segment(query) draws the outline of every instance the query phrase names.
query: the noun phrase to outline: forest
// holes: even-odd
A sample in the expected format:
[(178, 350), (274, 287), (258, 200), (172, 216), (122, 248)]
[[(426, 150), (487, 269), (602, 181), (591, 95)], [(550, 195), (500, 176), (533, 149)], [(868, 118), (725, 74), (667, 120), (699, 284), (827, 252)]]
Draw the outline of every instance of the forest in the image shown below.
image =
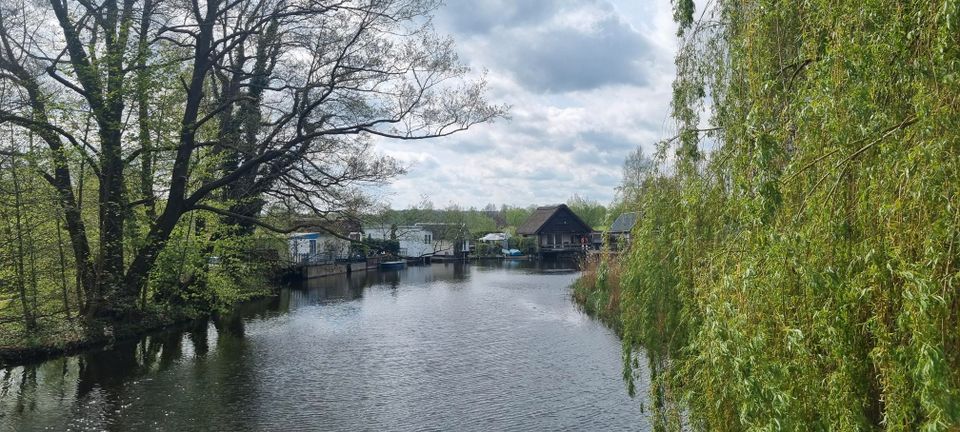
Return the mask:
[(682, 0), (673, 3), (679, 38), (672, 106), (677, 135), (658, 143), (655, 163), (636, 165), (624, 183), (641, 217), (634, 228), (631, 248), (620, 259), (602, 262), (578, 293), (604, 302), (595, 307), (617, 325), (623, 337), (625, 376), (630, 391), (650, 385), (649, 402), (657, 430), (955, 430), (960, 424), (960, 169), (960, 3), (951, 1), (903, 1), (871, 0), (851, 2), (761, 0), (701, 2)]

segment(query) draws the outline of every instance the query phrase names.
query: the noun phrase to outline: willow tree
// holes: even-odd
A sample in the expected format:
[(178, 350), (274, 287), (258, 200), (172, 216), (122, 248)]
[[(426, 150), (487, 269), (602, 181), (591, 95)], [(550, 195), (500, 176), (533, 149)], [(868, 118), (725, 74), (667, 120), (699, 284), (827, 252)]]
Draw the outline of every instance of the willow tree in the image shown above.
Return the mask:
[[(257, 218), (265, 198), (325, 213), (342, 211), (362, 202), (361, 185), (389, 179), (401, 170), (393, 160), (374, 154), (369, 141), (374, 135), (388, 139), (422, 139), (444, 136), (500, 116), (503, 109), (485, 103), (482, 81), (473, 81), (454, 55), (451, 42), (435, 35), (428, 19), (437, 2), (426, 0), (208, 0), (36, 1), (10, 0), (0, 5), (0, 83), (5, 91), (0, 106), (0, 120), (42, 138), (46, 145), (33, 169), (57, 190), (84, 295), (84, 313), (89, 317), (129, 318), (151, 269), (180, 219), (191, 211), (214, 212), (244, 224), (265, 224)], [(91, 229), (77, 202), (78, 170), (91, 170), (97, 181), (95, 229)], [(125, 227), (141, 213), (146, 222), (143, 232)]]
[(960, 423), (960, 296), (957, 291), (960, 248), (960, 39), (957, 2), (871, 0), (858, 2), (718, 1), (702, 12), (689, 0), (674, 3), (681, 36), (672, 110), (679, 134), (661, 144), (661, 167), (647, 176), (639, 205), (644, 216), (637, 224), (622, 293), (623, 316), (628, 379), (642, 370), (632, 350), (641, 345), (648, 357), (658, 426), (710, 430), (954, 430)]

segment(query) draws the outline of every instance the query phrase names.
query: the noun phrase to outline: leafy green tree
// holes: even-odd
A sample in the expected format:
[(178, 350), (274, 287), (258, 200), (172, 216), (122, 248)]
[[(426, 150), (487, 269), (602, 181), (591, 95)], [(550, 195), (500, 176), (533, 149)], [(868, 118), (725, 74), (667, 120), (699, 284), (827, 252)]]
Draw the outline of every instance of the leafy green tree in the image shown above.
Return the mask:
[(516, 228), (523, 224), (532, 213), (532, 208), (512, 207), (507, 207), (502, 211), (504, 211), (507, 224), (510, 227)]
[(658, 169), (643, 176), (637, 209), (641, 214), (625, 264), (621, 296), (626, 375), (631, 390), (635, 375), (649, 370), (656, 425), (660, 429), (735, 430), (953, 430), (960, 426), (960, 298), (956, 289), (960, 244), (960, 151), (957, 146), (960, 128), (960, 33), (955, 32), (960, 5), (955, 2), (798, 2), (721, 0), (694, 15), (692, 0), (674, 4), (681, 35), (672, 108), (678, 135), (659, 143)]
[[(255, 226), (285, 232), (296, 227), (275, 227), (259, 218), (266, 203), (281, 203), (295, 213), (309, 212), (333, 218), (358, 212), (373, 203), (362, 191), (366, 185), (383, 183), (403, 171), (401, 165), (373, 151), (371, 137), (408, 140), (445, 136), (502, 116), (503, 108), (485, 102), (483, 81), (467, 80), (468, 69), (458, 62), (449, 39), (436, 36), (429, 19), (437, 4), (429, 0), (368, 0), (292, 2), (276, 0), (205, 1), (201, 4), (147, 0), (84, 2), (10, 0), (0, 6), (0, 123), (11, 128), (3, 142), (8, 153), (30, 156), (30, 175), (47, 182), (54, 191), (72, 252), (73, 272), (79, 282), (81, 312), (88, 318), (131, 320), (140, 315), (151, 274), (176, 234), (192, 229), (212, 241), (230, 241), (230, 236), (249, 235)], [(214, 223), (211, 213), (223, 219), (224, 224)], [(215, 246), (207, 245), (200, 254), (210, 253)]]
[(596, 201), (584, 198), (575, 194), (566, 202), (567, 206), (585, 222), (594, 229), (602, 228), (607, 222), (607, 208), (602, 204)]

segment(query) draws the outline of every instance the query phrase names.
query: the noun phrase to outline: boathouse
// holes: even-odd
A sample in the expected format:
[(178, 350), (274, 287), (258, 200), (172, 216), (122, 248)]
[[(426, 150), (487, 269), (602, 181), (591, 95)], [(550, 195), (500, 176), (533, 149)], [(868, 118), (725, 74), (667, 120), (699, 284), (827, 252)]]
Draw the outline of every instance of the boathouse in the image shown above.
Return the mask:
[(531, 215), (517, 230), (517, 234), (525, 238), (535, 238), (538, 254), (584, 251), (590, 247), (592, 228), (563, 203), (555, 206), (538, 207)]

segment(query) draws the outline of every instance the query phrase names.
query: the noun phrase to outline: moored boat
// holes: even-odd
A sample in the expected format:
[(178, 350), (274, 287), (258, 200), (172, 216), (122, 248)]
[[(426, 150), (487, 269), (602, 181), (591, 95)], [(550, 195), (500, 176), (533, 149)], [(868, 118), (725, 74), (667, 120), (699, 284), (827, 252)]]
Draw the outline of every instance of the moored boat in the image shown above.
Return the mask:
[(407, 261), (401, 260), (394, 261), (384, 261), (379, 264), (379, 268), (383, 270), (390, 270), (401, 269), (405, 267)]

